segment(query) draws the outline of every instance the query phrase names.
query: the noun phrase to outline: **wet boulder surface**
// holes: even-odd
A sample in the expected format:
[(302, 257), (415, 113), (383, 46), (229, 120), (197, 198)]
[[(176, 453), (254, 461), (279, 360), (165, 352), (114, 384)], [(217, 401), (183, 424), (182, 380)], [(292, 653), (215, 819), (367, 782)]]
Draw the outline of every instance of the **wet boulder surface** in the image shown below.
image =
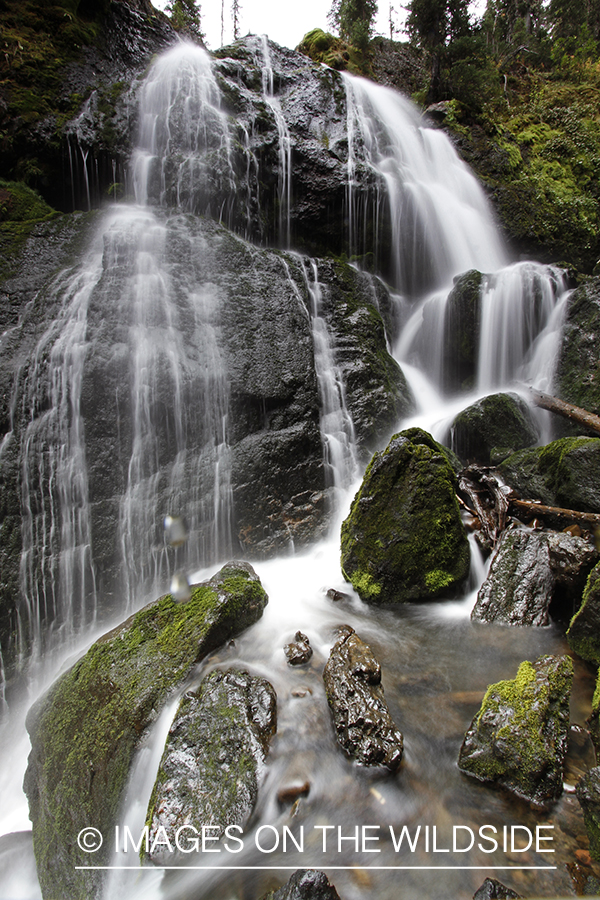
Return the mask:
[(487, 396), (464, 410), (455, 417), (451, 427), (453, 449), (460, 458), (466, 461), (476, 461), (483, 464), (489, 464), (493, 453), (508, 457), (517, 451), (533, 445), (537, 442), (539, 434), (526, 403), (517, 394), (500, 393)]
[(518, 626), (541, 626), (549, 624), (551, 612), (568, 621), (579, 606), (588, 575), (600, 558), (595, 546), (582, 538), (568, 534), (511, 527), (503, 533), (492, 558), (488, 575), (479, 590), (476, 603), (470, 616), (476, 621)]
[(385, 766), (394, 772), (400, 766), (404, 747), (402, 735), (392, 719), (385, 701), (381, 681), (381, 667), (371, 650), (349, 626), (345, 626), (333, 647), (323, 673), (325, 689), (338, 742), (347, 754), (359, 764), (367, 766)]
[(275, 891), (271, 891), (261, 899), (263, 900), (340, 900), (339, 895), (324, 873), (316, 870), (296, 870), (285, 885)]
[[(193, 587), (190, 601), (177, 604), (169, 594), (147, 606), (93, 644), (89, 651), (40, 698), (29, 712), (27, 723), (32, 745), (24, 785), (28, 797), (38, 875), (43, 894), (48, 897), (94, 897), (101, 888), (101, 873), (74, 868), (85, 863), (75, 841), (77, 834), (92, 823), (105, 837), (115, 826), (133, 755), (146, 729), (155, 720), (169, 693), (183, 683), (195, 665), (206, 655), (259, 619), (268, 599), (251, 565), (231, 562), (208, 581)], [(107, 840), (95, 855), (95, 865), (110, 864), (110, 845)]]
[(595, 861), (600, 861), (600, 767), (593, 767), (581, 778), (576, 787), (576, 795), (582, 809), (587, 833), (590, 845), (590, 854)]
[(496, 879), (486, 878), (482, 885), (474, 895), (473, 900), (518, 900), (522, 896), (506, 886)]
[(164, 844), (164, 835), (174, 835), (181, 827), (211, 824), (210, 838), (218, 840), (229, 825), (244, 828), (253, 812), (270, 739), (276, 728), (277, 701), (274, 689), (268, 681), (240, 670), (215, 670), (204, 679), (197, 690), (186, 692), (180, 703), (168, 735), (148, 809), (149, 845), (148, 858), (160, 866), (189, 862), (190, 854)]
[(569, 704), (574, 665), (569, 657), (542, 656), (533, 663), (526, 661), (520, 665), (515, 679), (502, 681), (489, 686), (479, 710), (466, 733), (459, 753), (458, 764), (460, 769), (467, 774), (505, 788), (536, 807), (547, 808), (558, 800), (563, 790), (563, 774), (569, 728)]
[(448, 393), (472, 389), (475, 383), (478, 360), (478, 352), (481, 318), (481, 290), (483, 274), (476, 270), (471, 270), (457, 277), (452, 290), (447, 298), (444, 325), (444, 384)]
[(469, 572), (469, 545), (461, 519), (455, 492), (456, 478), (448, 459), (447, 451), (422, 429), (413, 428), (393, 436), (385, 450), (375, 454), (368, 466), (361, 486), (352, 504), (349, 516), (342, 525), (341, 537), (343, 574), (364, 601), (376, 604), (388, 604), (431, 599), (450, 593), (463, 583)]
[[(600, 278), (596, 277), (576, 289), (567, 301), (567, 308), (557, 362), (555, 381), (555, 391), (558, 397), (593, 413), (600, 414), (600, 365), (598, 357), (598, 347), (600, 339)], [(562, 433), (573, 434), (573, 425), (561, 421), (559, 427)]]
[(569, 645), (578, 656), (596, 665), (600, 665), (600, 564), (596, 564), (589, 575), (584, 590), (581, 604), (571, 621), (566, 636)]

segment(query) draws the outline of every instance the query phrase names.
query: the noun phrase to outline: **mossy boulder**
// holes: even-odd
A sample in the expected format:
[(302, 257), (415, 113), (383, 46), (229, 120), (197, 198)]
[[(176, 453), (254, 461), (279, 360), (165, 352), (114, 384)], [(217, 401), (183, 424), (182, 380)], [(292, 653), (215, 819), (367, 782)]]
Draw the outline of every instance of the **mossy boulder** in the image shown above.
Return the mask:
[(499, 467), (502, 475), (508, 484), (526, 499), (538, 500), (547, 505), (589, 512), (600, 512), (600, 438), (572, 437), (559, 439), (541, 447), (522, 450), (505, 459)]
[(384, 698), (381, 682), (381, 667), (368, 645), (361, 640), (349, 626), (345, 626), (333, 647), (323, 673), (326, 695), (332, 715), (337, 740), (346, 753), (359, 764), (369, 766), (385, 766), (393, 772), (400, 766), (403, 753), (403, 736), (393, 721)]
[(576, 787), (576, 796), (582, 808), (585, 826), (589, 841), (590, 854), (595, 861), (600, 861), (600, 767), (593, 767), (581, 778)]
[(262, 900), (340, 900), (339, 895), (324, 873), (316, 870), (297, 870), (284, 885), (275, 891), (270, 891)]
[[(187, 692), (181, 701), (168, 735), (148, 809), (149, 843), (148, 858), (161, 866), (190, 860), (189, 851), (177, 853), (174, 846), (170, 851), (161, 835), (172, 835), (185, 826), (198, 827), (201, 823), (214, 826), (211, 836), (219, 839), (228, 825), (244, 828), (255, 806), (260, 779), (270, 739), (276, 728), (277, 699), (272, 684), (245, 671), (232, 669), (226, 672), (216, 669), (204, 679), (197, 690)], [(189, 838), (194, 833), (183, 832)]]
[(492, 559), (488, 575), (481, 587), (471, 615), (473, 620), (520, 626), (541, 626), (549, 624), (551, 614), (568, 621), (579, 606), (587, 577), (599, 558), (596, 547), (580, 537), (551, 531), (535, 531), (513, 527), (503, 533)]
[(573, 617), (566, 635), (569, 645), (578, 656), (598, 666), (600, 665), (600, 563), (593, 568), (588, 577), (583, 594), (583, 599), (580, 607)]
[[(567, 302), (567, 309), (563, 329), (563, 334), (558, 356), (555, 380), (555, 393), (562, 399), (598, 415), (600, 411), (600, 278), (594, 278), (574, 291)], [(561, 423), (563, 434), (568, 426)]]
[(378, 605), (433, 599), (456, 589), (467, 578), (470, 558), (468, 541), (461, 520), (455, 492), (456, 478), (444, 448), (422, 429), (412, 428), (393, 436), (386, 449), (375, 454), (368, 466), (360, 489), (355, 497), (348, 517), (343, 523), (341, 533), (341, 562), (343, 574), (364, 601)]
[(462, 771), (485, 782), (492, 782), (507, 789), (537, 807), (545, 808), (559, 799), (563, 789), (563, 773), (569, 729), (569, 701), (574, 665), (569, 657), (542, 656), (533, 663), (526, 661), (521, 664), (514, 679), (501, 681), (488, 687), (480, 708), (465, 736), (459, 755), (458, 764)]
[(93, 825), (106, 837), (103, 846), (94, 856), (94, 865), (108, 865), (110, 858), (109, 835), (115, 823), (135, 750), (148, 726), (155, 720), (170, 691), (182, 683), (199, 660), (261, 617), (267, 597), (253, 569), (246, 563), (230, 563), (208, 581), (193, 587), (190, 601), (180, 605), (169, 594), (148, 605), (116, 629), (102, 637), (31, 709), (26, 723), (33, 743), (23, 786), (28, 797), (39, 880), (45, 900), (90, 900), (101, 888), (101, 873), (77, 870), (75, 866), (89, 863), (89, 857), (78, 850), (76, 839), (81, 829)]
[(447, 299), (444, 323), (444, 365), (443, 382), (448, 392), (453, 393), (473, 388), (475, 381), (478, 362), (478, 352), (481, 316), (481, 291), (482, 273), (476, 270), (470, 270), (457, 278), (453, 288)]
[(483, 398), (459, 413), (455, 418), (451, 427), (453, 449), (461, 459), (486, 464), (490, 463), (492, 456), (496, 459), (498, 455), (507, 457), (520, 450), (534, 445), (538, 441), (539, 433), (534, 423), (528, 406), (518, 395), (510, 393), (498, 393)]

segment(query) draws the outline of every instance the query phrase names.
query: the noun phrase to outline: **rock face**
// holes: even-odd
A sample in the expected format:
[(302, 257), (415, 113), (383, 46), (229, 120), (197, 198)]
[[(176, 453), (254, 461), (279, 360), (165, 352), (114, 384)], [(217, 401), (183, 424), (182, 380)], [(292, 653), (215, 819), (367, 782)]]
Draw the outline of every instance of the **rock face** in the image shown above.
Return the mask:
[(314, 870), (297, 870), (290, 878), (288, 882), (277, 890), (268, 893), (262, 900), (340, 900), (339, 895), (324, 873)]
[(590, 573), (583, 592), (583, 600), (580, 607), (573, 617), (566, 635), (569, 645), (578, 656), (596, 665), (600, 665), (600, 564), (597, 564)]
[(159, 829), (170, 836), (183, 826), (213, 825), (210, 837), (220, 838), (228, 825), (245, 826), (255, 806), (258, 788), (270, 738), (276, 728), (276, 695), (269, 682), (244, 671), (230, 670), (226, 672), (215, 670), (208, 675), (197, 690), (186, 693), (181, 701), (167, 739), (148, 809), (150, 860), (159, 865), (169, 865), (178, 861), (189, 861), (189, 854), (170, 852), (160, 840)]
[(528, 406), (518, 395), (501, 393), (490, 395), (478, 401), (457, 415), (451, 427), (453, 449), (462, 460), (484, 464), (490, 464), (492, 451), (505, 458), (522, 449), (533, 445), (537, 442), (539, 434), (533, 422)]
[(532, 531), (512, 527), (503, 533), (495, 552), (488, 575), (481, 587), (471, 615), (474, 620), (510, 625), (549, 625), (551, 609), (562, 618), (570, 619), (573, 610), (578, 608), (587, 577), (599, 558), (596, 547), (580, 537), (549, 531)]
[(600, 438), (572, 437), (554, 441), (543, 447), (522, 450), (505, 460), (499, 468), (507, 483), (526, 499), (540, 500), (543, 504), (590, 512), (600, 512)]
[(385, 766), (394, 771), (400, 766), (403, 752), (403, 736), (392, 720), (384, 698), (381, 683), (381, 667), (370, 649), (349, 627), (334, 645), (323, 673), (326, 693), (333, 719), (337, 740), (348, 755), (360, 764), (370, 766)]
[(585, 825), (590, 844), (590, 854), (595, 861), (600, 861), (600, 767), (591, 768), (581, 779), (576, 786), (576, 794), (583, 811)]
[(575, 290), (569, 299), (563, 330), (563, 335), (558, 357), (555, 381), (555, 392), (560, 398), (596, 414), (600, 413), (600, 366), (598, 358), (598, 343), (600, 339), (600, 278), (596, 277)]
[(507, 789), (538, 807), (546, 807), (559, 799), (563, 789), (563, 772), (569, 725), (569, 699), (574, 665), (569, 657), (542, 656), (533, 663), (526, 661), (521, 664), (515, 679), (500, 682), (489, 686), (480, 709), (466, 734), (459, 754), (458, 765), (461, 770), (483, 781), (492, 782)]
[(481, 316), (481, 295), (482, 273), (472, 269), (457, 278), (453, 288), (447, 299), (444, 323), (444, 384), (449, 393), (472, 389), (475, 382), (478, 360), (478, 352)]
[(342, 525), (342, 571), (363, 600), (377, 604), (433, 599), (456, 588), (467, 578), (469, 567), (469, 546), (461, 520), (455, 493), (456, 480), (443, 448), (421, 429), (413, 428), (394, 436), (385, 450), (375, 454), (368, 466), (360, 489), (353, 502), (349, 516)]
[[(106, 837), (117, 821), (120, 800), (135, 750), (147, 726), (155, 719), (170, 690), (182, 683), (199, 660), (261, 617), (267, 598), (256, 574), (248, 564), (234, 562), (222, 568), (210, 581), (193, 587), (190, 601), (179, 605), (168, 595), (144, 608), (112, 632), (101, 638), (30, 710), (27, 724), (32, 744), (24, 785), (28, 797), (39, 880), (45, 897), (95, 897), (102, 881), (98, 873), (75, 870), (82, 861), (75, 839), (80, 830), (92, 823)], [(109, 864), (110, 846), (107, 840), (95, 856), (96, 865)]]

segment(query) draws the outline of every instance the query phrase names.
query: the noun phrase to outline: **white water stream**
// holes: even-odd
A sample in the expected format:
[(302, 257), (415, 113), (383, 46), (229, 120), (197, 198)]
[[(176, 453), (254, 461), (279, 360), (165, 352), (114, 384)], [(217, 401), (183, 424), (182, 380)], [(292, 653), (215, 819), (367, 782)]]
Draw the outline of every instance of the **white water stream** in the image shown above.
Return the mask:
[[(461, 777), (454, 767), (460, 741), (487, 683), (513, 675), (520, 660), (563, 647), (555, 629), (475, 629), (467, 617), (486, 566), (476, 553), (466, 596), (392, 611), (367, 608), (342, 579), (339, 566), (339, 526), (359, 482), (353, 427), (320, 305), (318, 262), (303, 259), (321, 400), (321, 429), (339, 505), (331, 536), (307, 552), (255, 565), (271, 601), (260, 623), (200, 667), (198, 678), (215, 664), (240, 664), (269, 679), (278, 693), (278, 729), (244, 852), (192, 864), (248, 866), (252, 872), (210, 871), (162, 875), (151, 870), (111, 874), (103, 898), (253, 898), (289, 876), (276, 866), (317, 867), (328, 870), (343, 900), (470, 897), (488, 872), (404, 871), (398, 892), (398, 874), (373, 867), (427, 863), (431, 858), (421, 846), (415, 854), (395, 854), (387, 826), (448, 826), (534, 822), (533, 814)], [(48, 384), (49, 406), (42, 416), (32, 413), (23, 462), (24, 551), (22, 564), (23, 614), (31, 624), (37, 656), (46, 664), (32, 669), (31, 698), (43, 690), (70, 652), (82, 652), (96, 634), (96, 585), (89, 559), (89, 511), (80, 393), (89, 299), (105, 268), (116, 268), (123, 251), (134, 256), (135, 272), (121, 301), (129, 313), (133, 448), (118, 516), (126, 583), (121, 617), (139, 604), (139, 591), (161, 593), (171, 573), (164, 549), (153, 545), (150, 534), (167, 510), (158, 508), (156, 411), (157, 385), (168, 382), (176, 453), (168, 486), (173, 499), (185, 493), (198, 518), (190, 527), (212, 546), (212, 558), (224, 561), (231, 546), (227, 371), (220, 354), (218, 292), (211, 283), (191, 286), (176, 308), (164, 259), (165, 228), (150, 207), (163, 204), (193, 212), (210, 156), (221, 158), (219, 204), (206, 198), (202, 209), (227, 223), (234, 206), (249, 208), (250, 178), (241, 192), (234, 178), (231, 123), (223, 112), (208, 55), (186, 44), (164, 54), (151, 69), (141, 96), (139, 145), (132, 163), (137, 206), (113, 208), (82, 265), (62, 277), (60, 314), (39, 344), (32, 375)], [(393, 267), (405, 321), (394, 352), (415, 394), (419, 411), (397, 429), (417, 424), (442, 438), (453, 416), (476, 398), (518, 381), (548, 387), (559, 334), (564, 287), (559, 271), (529, 262), (510, 265), (481, 188), (442, 132), (424, 127), (413, 105), (388, 89), (344, 76), (347, 103), (349, 252), (357, 252), (361, 210), (355, 178), (358, 165), (371, 167), (377, 186), (375, 220), (391, 215)], [(405, 762), (397, 776), (355, 769), (335, 745), (321, 679), (322, 667), (339, 623), (351, 624), (381, 659), (387, 700), (406, 738)], [(470, 396), (445, 398), (441, 381), (445, 303), (455, 276), (474, 267), (485, 273), (477, 385)], [(260, 825), (284, 826), (333, 826), (351, 835), (355, 826), (377, 825), (388, 833), (377, 857), (354, 850), (351, 841), (326, 852), (311, 838), (304, 853), (261, 852), (251, 845)], [(27, 749), (22, 710), (15, 710), (2, 739), (0, 834), (29, 828), (21, 785)], [(198, 463), (189, 446), (185, 391), (181, 379), (189, 353), (204, 353), (206, 381), (200, 388), (212, 475), (209, 506), (197, 491)], [(289, 243), (293, 174), (284, 100), (273, 97), (273, 70), (267, 41), (263, 42), (263, 97), (275, 116), (279, 138), (280, 243)], [(140, 829), (173, 704), (149, 737), (133, 774), (121, 824)], [(57, 433), (61, 454), (50, 457), (40, 483), (59, 485), (36, 513), (31, 498), (42, 455), (33, 452), (45, 416)], [(315, 652), (310, 667), (291, 670), (281, 649), (298, 628), (307, 634)], [(277, 800), (278, 787), (299, 779), (309, 781), (311, 790), (294, 821)], [(445, 855), (445, 864), (502, 865), (503, 855), (474, 853)], [(18, 883), (11, 874), (11, 898), (33, 899), (30, 872)], [(51, 637), (42, 633), (41, 623), (55, 607)], [(348, 596), (336, 604), (325, 595), (332, 587)], [(218, 569), (217, 562), (192, 576), (201, 579)], [(39, 390), (33, 385), (28, 395), (33, 409)], [(298, 687), (308, 688), (304, 697), (293, 696)]]

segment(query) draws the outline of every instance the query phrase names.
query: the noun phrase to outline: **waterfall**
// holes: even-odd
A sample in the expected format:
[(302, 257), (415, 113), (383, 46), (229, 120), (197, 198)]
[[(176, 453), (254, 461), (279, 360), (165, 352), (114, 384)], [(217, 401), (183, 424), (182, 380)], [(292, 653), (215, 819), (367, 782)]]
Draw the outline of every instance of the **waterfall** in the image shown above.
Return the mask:
[[(32, 358), (22, 364), (15, 390), (14, 428), (0, 447), (20, 441), (22, 530), (20, 625), (23, 654), (28, 644), (39, 659), (54, 648), (77, 654), (105, 621), (119, 620), (165, 590), (176, 569), (200, 580), (241, 550), (236, 518), (241, 489), (234, 479), (235, 459), (252, 460), (258, 441), (270, 442), (272, 420), (307, 443), (314, 430), (319, 469), (337, 505), (330, 537), (309, 549), (255, 564), (271, 600), (261, 623), (210, 659), (210, 665), (242, 664), (272, 680), (278, 693), (280, 727), (252, 828), (290, 822), (276, 797), (278, 787), (293, 768), (311, 783), (302, 812), (308, 828), (335, 821), (349, 830), (357, 823), (414, 824), (481, 819), (490, 802), (477, 785), (464, 786), (456, 770), (454, 744), (471, 697), (532, 654), (560, 651), (562, 638), (553, 631), (484, 635), (469, 625), (467, 604), (408, 606), (400, 612), (367, 608), (344, 582), (339, 569), (339, 525), (360, 472), (355, 432), (333, 328), (324, 262), (293, 250), (294, 152), (298, 129), (314, 127), (309, 117), (294, 122), (267, 38), (248, 38), (244, 60), (214, 61), (200, 48), (181, 42), (152, 65), (139, 94), (138, 140), (130, 165), (135, 202), (113, 204), (88, 223), (95, 232), (78, 262), (55, 278), (41, 300), (56, 316), (39, 337)], [(343, 175), (338, 216), (350, 258), (380, 252), (373, 266), (389, 278), (402, 327), (389, 341), (420, 406), (414, 420), (395, 423), (397, 430), (417, 422), (440, 439), (451, 417), (475, 397), (522, 379), (547, 387), (566, 295), (561, 271), (529, 261), (511, 264), (481, 188), (442, 131), (427, 127), (411, 103), (388, 89), (344, 74), (338, 82), (336, 129), (342, 121), (343, 135), (327, 162)], [(408, 734), (405, 770), (396, 778), (372, 777), (348, 763), (335, 744), (318, 669), (330, 650), (333, 628), (347, 621), (374, 647), (385, 671), (385, 692)], [(445, 396), (447, 312), (454, 279), (472, 268), (483, 274), (476, 300), (480, 315), (472, 394)], [(303, 385), (284, 375), (269, 394), (252, 385), (263, 346), (253, 333), (278, 304), (289, 309), (310, 349)], [(269, 227), (255, 119), (226, 111), (222, 72), (238, 72), (247, 64), (265, 127), (271, 127), (270, 159), (276, 159), (276, 226)], [(228, 898), (235, 894), (229, 873), (195, 874), (183, 885), (135, 870), (139, 884), (110, 882), (104, 900), (126, 890), (131, 896)], [(130, 788), (130, 822), (142, 822), (172, 705), (149, 736)], [(11, 767), (16, 756), (24, 768), (24, 712), (3, 751), (3, 779), (12, 783), (3, 830), (24, 826), (23, 797)], [(458, 874), (406, 874), (406, 896), (471, 896), (479, 885), (461, 881)], [(398, 897), (398, 874), (372, 871), (367, 882), (340, 872), (341, 897)], [(299, 627), (309, 635), (316, 663), (299, 674), (288, 667), (281, 649)], [(288, 395), (295, 401), (312, 386), (311, 417), (304, 431), (281, 412)], [(170, 548), (161, 531), (165, 515), (183, 517), (188, 535), (186, 547)], [(231, 297), (256, 288), (255, 318), (240, 325)], [(260, 251), (228, 231), (261, 243), (269, 236), (275, 245), (261, 280), (251, 261)], [(491, 802), (497, 821), (534, 821), (498, 795)], [(280, 852), (267, 859), (248, 849), (238, 861), (255, 869), (289, 864)], [(383, 847), (381, 867), (413, 862)], [(271, 885), (257, 873), (247, 891), (261, 897)], [(316, 854), (294, 864), (329, 867), (332, 859)], [(477, 557), (470, 591), (483, 576), (483, 561)], [(257, 476), (249, 463), (243, 486), (249, 493)], [(280, 377), (276, 352), (264, 379)], [(240, 76), (239, 94), (249, 105), (252, 91)], [(279, 355), (301, 353), (282, 337)], [(339, 865), (356, 865), (352, 854), (339, 852)], [(299, 679), (308, 686), (305, 698), (293, 697)], [(3, 658), (0, 653), (0, 705), (4, 703)], [(328, 587), (343, 594), (339, 603), (327, 598)], [(232, 346), (245, 356), (236, 371)], [(240, 259), (252, 258), (242, 273)]]

